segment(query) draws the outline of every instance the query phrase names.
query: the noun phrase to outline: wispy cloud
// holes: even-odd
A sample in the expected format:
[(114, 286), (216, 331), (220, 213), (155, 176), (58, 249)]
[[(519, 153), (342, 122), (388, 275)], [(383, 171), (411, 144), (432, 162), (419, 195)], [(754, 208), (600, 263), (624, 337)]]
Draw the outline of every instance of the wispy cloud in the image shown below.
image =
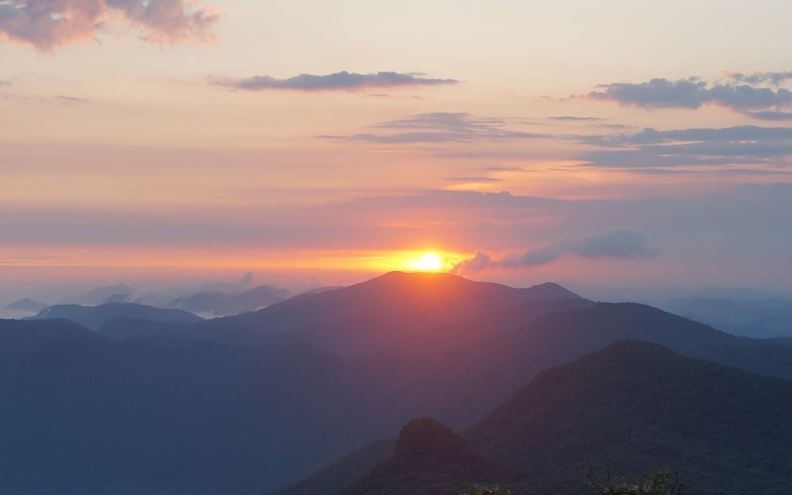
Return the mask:
[(656, 256), (656, 252), (647, 246), (645, 236), (641, 233), (626, 229), (622, 229), (599, 235), (577, 238), (568, 238), (515, 255), (497, 258), (483, 252), (476, 253), (473, 257), (463, 261), (454, 268), (454, 272), (467, 273), (496, 268), (514, 269), (531, 267), (547, 264), (557, 260), (566, 255), (573, 255), (593, 260), (604, 259), (627, 259)]
[(217, 80), (218, 84), (235, 89), (252, 91), (273, 90), (287, 90), (313, 92), (318, 91), (342, 91), (361, 90), (369, 88), (385, 88), (448, 85), (456, 84), (460, 81), (453, 79), (429, 78), (420, 74), (383, 71), (365, 74), (342, 71), (324, 75), (302, 74), (290, 78), (280, 79), (269, 76), (257, 76), (241, 79), (233, 79)]
[(449, 182), (464, 183), (485, 183), (498, 182), (501, 180), (495, 177), (481, 176), (458, 176), (454, 177), (449, 177), (444, 179)]
[(775, 121), (792, 121), (792, 112), (777, 111), (769, 110), (766, 111), (746, 112), (746, 116), (747, 115), (758, 120)]
[(584, 116), (562, 115), (557, 116), (552, 116), (548, 118), (551, 120), (560, 121), (575, 122), (582, 121), (580, 122), (593, 121), (598, 121), (603, 119), (596, 117)]
[(59, 103), (66, 104), (84, 104), (91, 103), (92, 100), (84, 98), (65, 95), (58, 95), (54, 97), (53, 96), (52, 100)]
[(324, 138), (374, 143), (446, 143), (455, 142), (460, 143), (482, 141), (499, 141), (540, 138), (546, 135), (525, 132), (511, 129), (507, 127), (510, 122), (505, 119), (475, 116), (468, 113), (458, 112), (437, 112), (417, 115), (397, 120), (376, 124), (373, 128), (382, 131), (374, 133), (362, 133), (345, 136), (324, 136)]
[(647, 108), (678, 108), (697, 109), (704, 105), (718, 105), (758, 119), (779, 120), (786, 114), (778, 112), (782, 109), (792, 107), (792, 91), (779, 86), (791, 79), (792, 72), (780, 72), (778, 73), (760, 73), (748, 76), (741, 74), (732, 74), (724, 82), (710, 82), (696, 78), (673, 80), (662, 78), (656, 78), (646, 82), (636, 83), (620, 82), (604, 84), (585, 96), (591, 99), (615, 102), (619, 104)]
[(660, 131), (648, 128), (639, 132), (586, 136), (578, 138), (584, 143), (611, 148), (607, 150), (596, 150), (583, 153), (581, 157), (588, 165), (619, 168), (670, 167), (701, 165), (768, 164), (786, 166), (792, 156), (792, 127), (781, 127), (738, 126), (726, 128), (697, 128)]
[(159, 42), (174, 42), (186, 40), (206, 39), (219, 16), (206, 8), (195, 8), (186, 0), (0, 0), (0, 34), (13, 41), (32, 45), (43, 51), (51, 51), (56, 47), (67, 43), (94, 39), (103, 26), (119, 17), (124, 20), (123, 26), (131, 24), (139, 31), (144, 40)]

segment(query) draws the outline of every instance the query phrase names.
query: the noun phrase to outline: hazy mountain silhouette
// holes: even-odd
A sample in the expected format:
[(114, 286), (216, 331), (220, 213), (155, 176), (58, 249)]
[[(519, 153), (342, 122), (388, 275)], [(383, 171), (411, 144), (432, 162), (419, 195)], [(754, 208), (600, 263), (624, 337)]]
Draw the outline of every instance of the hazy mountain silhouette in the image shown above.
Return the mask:
[(117, 285), (97, 287), (87, 292), (63, 299), (63, 304), (90, 305), (99, 305), (111, 302), (130, 302), (135, 289), (125, 284), (117, 284)]
[(338, 289), (300, 295), (257, 312), (204, 322), (196, 327), (203, 337), (224, 340), (255, 340), (280, 339), (310, 341), (337, 352), (346, 354), (379, 350), (400, 351), (422, 345), (428, 329), (464, 320), (472, 316), (501, 310), (525, 303), (565, 301), (578, 304), (586, 300), (556, 284), (546, 284), (524, 289), (517, 289), (498, 284), (472, 281), (448, 274), (392, 272), (365, 282)]
[(46, 304), (28, 298), (24, 298), (13, 303), (7, 305), (2, 308), (9, 313), (30, 314), (35, 314), (47, 307)]
[(164, 309), (130, 303), (111, 303), (98, 306), (58, 305), (48, 307), (40, 311), (33, 319), (56, 319), (61, 318), (73, 321), (91, 330), (96, 330), (114, 320), (138, 320), (159, 322), (190, 323), (202, 321), (200, 317), (182, 310), (172, 309)]
[[(691, 493), (714, 495), (723, 493), (785, 495), (792, 483), (792, 457), (788, 447), (792, 441), (792, 420), (787, 413), (792, 407), (792, 382), (750, 374), (718, 364), (684, 357), (656, 344), (621, 342), (569, 364), (544, 371), (512, 398), (463, 434), (474, 450), (462, 445), (462, 440), (433, 422), (428, 428), (413, 428), (411, 444), (427, 447), (439, 461), (429, 462), (419, 449), (401, 449), (404, 431), (396, 444), (378, 443), (391, 448), (391, 453), (369, 447), (330, 466), (312, 478), (283, 491), (279, 495), (306, 495), (313, 493), (368, 495), (392, 493), (428, 493), (439, 495), (455, 495), (466, 485), (496, 481), (510, 487), (516, 495), (542, 493), (590, 493), (584, 482), (588, 468), (609, 465), (617, 472), (646, 473), (664, 467), (678, 472)], [(334, 472), (348, 474), (346, 489), (336, 490), (344, 481), (327, 475)], [(427, 492), (421, 491), (420, 485), (431, 487)]]
[(709, 324), (728, 332), (737, 335), (760, 338), (779, 337), (792, 337), (792, 301), (781, 299), (725, 299), (696, 297), (690, 298), (676, 299), (666, 306), (668, 310), (703, 323)]
[(201, 292), (179, 298), (171, 302), (169, 306), (198, 314), (217, 316), (235, 315), (258, 310), (285, 300), (290, 296), (290, 291), (270, 286), (259, 286), (240, 293), (229, 293), (220, 291), (206, 292)]

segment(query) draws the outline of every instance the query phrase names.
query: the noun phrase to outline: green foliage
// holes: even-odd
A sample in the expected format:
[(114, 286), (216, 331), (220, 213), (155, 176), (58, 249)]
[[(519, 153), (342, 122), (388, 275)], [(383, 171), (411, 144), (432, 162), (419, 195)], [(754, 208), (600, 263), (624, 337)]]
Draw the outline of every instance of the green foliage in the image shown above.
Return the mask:
[(483, 486), (479, 485), (474, 485), (461, 495), (510, 495), (511, 491), (503, 487), (498, 486), (492, 487)]
[(593, 471), (589, 471), (589, 484), (595, 491), (601, 495), (680, 495), (682, 491), (682, 486), (679, 482), (678, 478), (665, 469), (652, 474), (643, 479), (626, 476), (614, 476), (610, 469), (607, 469), (604, 478), (598, 478)]

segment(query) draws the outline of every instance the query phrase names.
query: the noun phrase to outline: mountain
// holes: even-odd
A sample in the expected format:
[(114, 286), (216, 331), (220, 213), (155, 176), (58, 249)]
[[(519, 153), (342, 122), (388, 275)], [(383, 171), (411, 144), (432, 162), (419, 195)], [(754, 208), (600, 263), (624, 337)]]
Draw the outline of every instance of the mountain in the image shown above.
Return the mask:
[(391, 414), (394, 391), (387, 392), (375, 365), (365, 365), (340, 358), (308, 345), (256, 347), (150, 339), (116, 342), (66, 320), (0, 321), (0, 438), (0, 492), (57, 495), (65, 493), (144, 495), (161, 492), (176, 495), (218, 495), (228, 493), (252, 493), (264, 486), (273, 487), (306, 474), (311, 468), (338, 456), (404, 421), (403, 407)]
[(179, 298), (171, 302), (170, 306), (199, 314), (208, 315), (212, 317), (234, 315), (258, 310), (285, 300), (291, 295), (288, 290), (267, 286), (260, 286), (240, 293), (228, 293), (219, 291), (207, 292), (201, 292)]
[[(418, 345), (405, 354), (341, 357), (314, 345), (252, 340), (203, 341), (181, 337), (205, 324), (142, 322), (112, 319), (115, 342), (104, 324), (98, 334), (78, 327), (81, 338), (35, 346), (20, 355), (23, 364), (5, 373), (12, 387), (4, 396), (0, 424), (16, 428), (5, 432), (7, 452), (21, 452), (0, 466), (1, 490), (56, 494), (59, 483), (73, 492), (91, 495), (126, 489), (129, 494), (166, 492), (177, 495), (243, 493), (262, 488), (270, 490), (302, 477), (335, 458), (385, 434), (426, 410), (455, 425), (464, 425), (505, 397), (465, 387), (454, 375), (459, 366), (443, 369), (453, 353), (443, 353), (441, 361)], [(506, 308), (509, 329), (517, 325), (515, 318), (534, 318), (549, 311), (565, 309), (566, 305), (554, 300)], [(493, 290), (505, 295), (524, 292), (500, 286), (479, 285), (458, 279), (460, 284), (476, 296)], [(473, 330), (460, 322), (438, 331), (444, 338)], [(340, 314), (365, 313), (351, 298), (344, 298), (349, 307), (340, 307)], [(477, 316), (482, 324), (503, 319), (498, 311)], [(31, 320), (28, 324), (62, 326), (66, 320)], [(75, 464), (74, 453), (91, 453), (91, 462)], [(406, 301), (416, 290), (408, 283), (400, 286)], [(457, 298), (457, 302), (477, 302), (477, 298)], [(413, 315), (405, 311), (401, 320), (409, 322)], [(327, 307), (320, 305), (315, 313), (320, 317)], [(6, 336), (0, 325), (0, 348)], [(450, 321), (453, 314), (432, 321)], [(486, 303), (481, 310), (500, 306)], [(60, 411), (54, 418), (45, 411)], [(464, 315), (475, 312), (467, 305)]]
[[(360, 454), (348, 457), (318, 474), (311, 483), (315, 493), (366, 495), (393, 493), (430, 493), (438, 495), (455, 495), (471, 483), (499, 483), (512, 489), (515, 495), (542, 493), (575, 495), (590, 493), (584, 482), (587, 469), (609, 466), (616, 472), (641, 474), (664, 468), (678, 472), (689, 493), (705, 495), (742, 494), (785, 495), (792, 484), (792, 455), (788, 447), (792, 441), (792, 382), (755, 375), (713, 363), (681, 356), (659, 345), (637, 342), (620, 342), (566, 365), (544, 371), (516, 395), (463, 433), (464, 440), (442, 426), (428, 420), (407, 424), (391, 453), (371, 450), (365, 464)], [(297, 484), (280, 495), (308, 495), (304, 484)], [(335, 490), (344, 480), (327, 478), (329, 472), (347, 473), (346, 488)], [(412, 450), (402, 447), (408, 431)]]
[[(736, 337), (695, 322), (648, 306), (627, 303), (623, 304), (589, 304), (586, 308), (541, 313), (516, 326), (517, 317), (509, 323), (509, 315), (520, 314), (513, 309), (473, 318), (454, 327), (467, 336), (461, 344), (449, 343), (443, 353), (432, 352), (412, 361), (401, 361), (403, 366), (415, 372), (419, 377), (403, 395), (417, 402), (416, 410), (459, 427), (477, 421), (481, 412), (503, 401), (542, 370), (573, 360), (622, 340), (644, 340), (663, 344), (682, 354), (711, 360), (758, 374), (792, 379), (792, 347), (785, 341), (768, 341)], [(318, 472), (309, 487), (338, 486), (340, 480), (328, 484), (329, 474), (340, 472), (336, 465), (328, 465), (324, 472)], [(285, 491), (283, 495), (301, 495), (309, 493), (299, 484)], [(360, 473), (353, 463), (343, 466), (342, 471)], [(369, 452), (365, 456), (371, 462), (384, 459)]]
[(730, 335), (705, 325), (644, 305), (628, 303), (612, 304), (599, 303), (586, 309), (552, 313), (538, 318), (521, 329), (499, 335), (492, 339), (489, 345), (507, 363), (529, 360), (540, 365), (540, 369), (573, 359), (621, 340), (638, 340), (660, 344), (689, 357), (696, 357), (739, 368), (754, 373), (792, 379), (792, 358), (788, 347), (772, 340), (754, 339)]
[(117, 284), (117, 285), (97, 287), (85, 293), (66, 298), (62, 304), (91, 305), (99, 305), (111, 302), (130, 302), (135, 289), (125, 284)]
[[(62, 320), (56, 320), (36, 321), (32, 320), (0, 320), (0, 383), (6, 384), (2, 392), (7, 392), (11, 389), (5, 387), (16, 387), (15, 381), (17, 377), (16, 373), (18, 368), (24, 366), (29, 356), (50, 348), (58, 346), (66, 342), (73, 343), (77, 345), (88, 344), (96, 338), (94, 333), (70, 321)], [(4, 393), (4, 400), (9, 398)]]
[(497, 481), (508, 478), (508, 471), (475, 453), (463, 438), (453, 432), (447, 426), (427, 418), (412, 420), (402, 428), (392, 454), (390, 458), (372, 468), (366, 476), (339, 492), (340, 495), (362, 495), (400, 493), (416, 495), (456, 495), (472, 483)]
[(196, 326), (202, 337), (216, 339), (253, 340), (284, 339), (295, 341), (310, 341), (333, 351), (348, 354), (385, 350), (398, 352), (421, 346), (430, 329), (462, 321), (473, 316), (497, 311), (527, 303), (546, 303), (562, 301), (577, 305), (588, 301), (556, 284), (546, 284), (524, 289), (517, 289), (498, 284), (472, 281), (448, 274), (392, 272), (377, 278), (344, 288), (300, 295), (254, 313), (208, 321)]
[[(274, 493), (274, 495), (310, 495), (321, 494), (334, 495), (346, 488), (353, 483), (364, 478), (371, 469), (391, 457), (395, 448), (396, 440), (386, 439), (373, 442), (325, 466), (306, 478)], [(261, 494), (265, 495), (268, 493), (265, 489)]]
[(96, 330), (112, 321), (121, 320), (136, 320), (160, 322), (185, 323), (194, 323), (202, 320), (201, 318), (185, 311), (173, 309), (164, 309), (130, 303), (112, 303), (97, 306), (61, 305), (47, 307), (38, 313), (33, 319), (56, 319), (60, 318), (73, 321), (91, 330)]
[(35, 314), (47, 307), (47, 305), (28, 298), (25, 298), (5, 306), (1, 309), (10, 314), (17, 314), (26, 315)]
[(466, 432), (466, 436), (481, 454), (496, 461), (523, 469), (526, 478), (573, 487), (588, 467), (609, 463), (615, 471), (643, 473), (662, 467), (677, 471), (691, 493), (708, 494), (786, 494), (792, 484), (792, 418), (788, 413), (792, 408), (792, 382), (758, 376), (714, 363), (682, 357), (665, 348), (648, 343), (626, 342), (613, 345), (602, 351), (567, 365), (545, 371), (513, 398)]
[[(431, 416), (456, 429), (470, 426), (541, 372), (624, 339), (657, 341), (687, 356), (701, 357), (771, 376), (792, 378), (792, 346), (779, 342), (740, 338), (654, 308), (631, 304), (595, 304), (551, 284), (522, 290), (449, 276), (390, 274), (356, 286), (298, 297), (254, 313), (197, 323), (140, 322), (113, 319), (113, 332), (102, 325), (99, 334), (79, 328), (81, 337), (67, 343), (34, 345), (19, 358), (26, 364), (10, 368), (4, 378), (13, 385), (0, 402), (0, 423), (9, 429), (1, 432), (9, 452), (26, 452), (0, 465), (0, 491), (44, 494), (67, 477), (70, 492), (98, 495), (130, 485), (127, 495), (162, 493), (177, 495), (268, 492), (299, 480), (343, 455), (393, 432), (411, 418)], [(67, 453), (90, 451), (96, 456), (92, 463), (72, 464)], [(64, 325), (64, 320), (34, 320), (33, 324)], [(12, 474), (18, 482), (4, 486), (1, 481)], [(102, 437), (93, 435), (100, 424)]]
[(703, 323), (709, 324), (728, 332), (737, 335), (760, 338), (779, 337), (792, 337), (792, 301), (781, 299), (724, 299), (700, 297), (677, 299), (666, 305), (668, 310)]

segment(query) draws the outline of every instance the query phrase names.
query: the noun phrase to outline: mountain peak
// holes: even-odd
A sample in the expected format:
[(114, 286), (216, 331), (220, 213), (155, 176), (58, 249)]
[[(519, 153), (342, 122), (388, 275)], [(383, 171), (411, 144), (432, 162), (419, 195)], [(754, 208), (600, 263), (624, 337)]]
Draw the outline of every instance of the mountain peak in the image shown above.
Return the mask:
[(445, 457), (450, 453), (455, 454), (468, 451), (468, 447), (463, 439), (442, 423), (428, 418), (419, 418), (409, 422), (401, 429), (394, 452), (394, 458), (399, 459), (422, 457), (440, 458)]
[(464, 439), (439, 422), (426, 418), (419, 418), (411, 421), (402, 428), (392, 457), (371, 469), (367, 475), (340, 493), (344, 495), (368, 495), (388, 493), (408, 493), (420, 495), (458, 493), (471, 484), (478, 483), (488, 483), (502, 479), (508, 474), (505, 469), (481, 457), (472, 450)]
[(29, 298), (25, 298), (10, 304), (4, 307), (3, 309), (12, 311), (29, 312), (37, 312), (46, 307), (46, 305), (37, 301), (33, 300)]

